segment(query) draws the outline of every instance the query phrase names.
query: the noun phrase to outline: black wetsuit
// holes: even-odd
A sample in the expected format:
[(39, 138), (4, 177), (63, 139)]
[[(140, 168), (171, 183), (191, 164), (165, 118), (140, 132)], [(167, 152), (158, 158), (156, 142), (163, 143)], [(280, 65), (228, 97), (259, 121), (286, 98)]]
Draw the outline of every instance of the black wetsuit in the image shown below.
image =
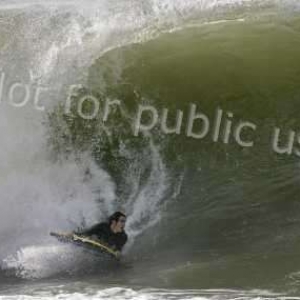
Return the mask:
[(112, 248), (116, 250), (121, 251), (123, 247), (127, 241), (127, 235), (124, 231), (120, 233), (114, 233), (110, 228), (109, 224), (107, 223), (100, 223), (87, 230), (82, 231), (81, 234), (90, 236), (95, 235), (98, 239)]

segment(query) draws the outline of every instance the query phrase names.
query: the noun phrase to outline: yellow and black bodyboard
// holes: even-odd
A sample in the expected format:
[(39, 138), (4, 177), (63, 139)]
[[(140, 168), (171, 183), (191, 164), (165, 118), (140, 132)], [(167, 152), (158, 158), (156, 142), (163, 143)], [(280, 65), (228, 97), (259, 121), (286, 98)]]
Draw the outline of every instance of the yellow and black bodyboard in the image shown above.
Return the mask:
[(105, 245), (98, 241), (96, 241), (88, 237), (73, 233), (65, 234), (67, 233), (61, 233), (51, 232), (50, 235), (56, 237), (59, 241), (64, 242), (71, 243), (89, 250), (95, 251), (98, 253), (105, 253), (118, 260), (119, 258), (118, 253), (109, 247)]

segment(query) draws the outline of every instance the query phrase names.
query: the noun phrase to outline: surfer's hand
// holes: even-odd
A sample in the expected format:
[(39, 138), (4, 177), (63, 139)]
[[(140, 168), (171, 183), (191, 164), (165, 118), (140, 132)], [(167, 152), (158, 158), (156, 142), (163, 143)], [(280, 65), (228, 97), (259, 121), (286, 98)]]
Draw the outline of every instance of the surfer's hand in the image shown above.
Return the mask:
[(98, 235), (91, 235), (91, 239), (95, 241), (98, 241), (99, 240), (97, 236)]
[(115, 251), (115, 255), (118, 260), (121, 258), (121, 251)]

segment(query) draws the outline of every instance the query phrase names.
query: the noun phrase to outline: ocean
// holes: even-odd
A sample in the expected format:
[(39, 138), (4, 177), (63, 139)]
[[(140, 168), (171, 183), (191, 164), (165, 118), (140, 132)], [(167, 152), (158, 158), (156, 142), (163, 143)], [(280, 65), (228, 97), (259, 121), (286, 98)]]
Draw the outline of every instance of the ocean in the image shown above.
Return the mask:
[[(27, 1), (0, 0), (0, 196), (0, 299), (124, 299), (133, 300), (190, 299), (300, 299), (300, 203), (299, 199), (300, 165), (300, 6), (297, 0), (95, 0)], [(127, 213), (126, 231), (129, 237), (120, 263), (87, 252), (83, 249), (59, 242), (48, 234), (52, 231), (70, 232), (103, 221), (117, 209)]]

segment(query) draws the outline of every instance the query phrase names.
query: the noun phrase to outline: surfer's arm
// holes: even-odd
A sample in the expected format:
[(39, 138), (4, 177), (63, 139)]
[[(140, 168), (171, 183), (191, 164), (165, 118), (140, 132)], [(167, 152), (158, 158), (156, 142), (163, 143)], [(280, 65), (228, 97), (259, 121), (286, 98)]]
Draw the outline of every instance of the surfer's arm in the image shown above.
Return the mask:
[(96, 226), (93, 227), (85, 230), (82, 230), (80, 233), (80, 234), (85, 235), (91, 236), (92, 235), (96, 234), (96, 228), (95, 228)]
[(80, 234), (89, 236), (93, 236), (93, 235), (97, 237), (98, 239), (99, 237), (102, 233), (103, 229), (103, 223), (99, 223), (101, 224), (97, 224), (88, 229), (81, 231), (81, 233)]
[(128, 238), (126, 233), (125, 232), (120, 236), (119, 236), (117, 241), (114, 247), (117, 252), (121, 252), (122, 250), (122, 249), (126, 243)]
[(115, 251), (115, 256), (117, 260), (120, 260), (122, 255), (121, 251)]

